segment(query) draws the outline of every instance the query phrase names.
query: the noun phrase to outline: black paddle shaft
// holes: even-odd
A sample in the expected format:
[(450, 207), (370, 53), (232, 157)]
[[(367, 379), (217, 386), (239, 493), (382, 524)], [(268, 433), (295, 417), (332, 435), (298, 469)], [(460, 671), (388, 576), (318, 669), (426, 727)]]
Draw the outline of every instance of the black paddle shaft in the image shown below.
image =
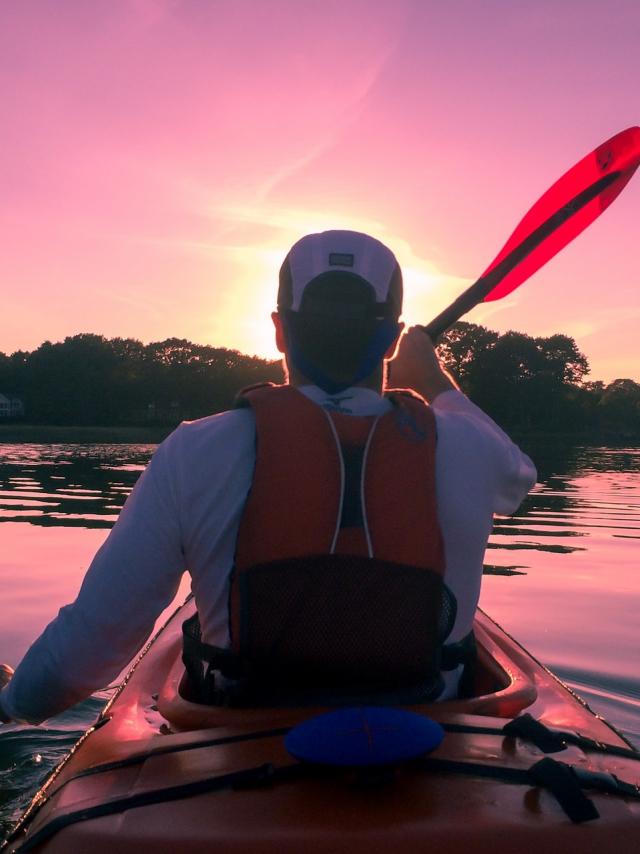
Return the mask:
[(534, 250), (544, 242), (551, 234), (621, 177), (623, 171), (615, 171), (599, 179), (568, 202), (545, 221), (508, 254), (494, 269), (479, 279), (465, 291), (450, 305), (433, 320), (422, 328), (434, 342), (465, 314), (483, 300), (502, 280), (510, 272)]

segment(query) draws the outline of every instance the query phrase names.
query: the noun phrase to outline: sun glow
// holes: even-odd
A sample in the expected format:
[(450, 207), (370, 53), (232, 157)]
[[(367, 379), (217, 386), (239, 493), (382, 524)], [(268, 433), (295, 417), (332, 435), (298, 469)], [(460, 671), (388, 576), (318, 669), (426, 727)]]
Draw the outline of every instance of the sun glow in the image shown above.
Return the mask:
[(467, 281), (441, 271), (416, 248), (381, 224), (356, 215), (335, 214), (325, 211), (298, 209), (257, 204), (253, 206), (237, 206), (216, 211), (225, 224), (216, 252), (225, 254), (226, 274), (235, 285), (224, 291), (207, 335), (218, 343), (267, 358), (278, 358), (270, 315), (275, 310), (279, 268), (291, 245), (306, 234), (337, 228), (366, 232), (380, 239), (394, 251), (403, 271), (404, 289), (404, 320), (409, 324), (426, 322), (466, 287)]
[(248, 246), (224, 247), (226, 280), (233, 283), (231, 287), (226, 285), (217, 292), (215, 308), (211, 309), (209, 322), (203, 325), (204, 335), (209, 342), (248, 354), (271, 359), (278, 358), (270, 316), (276, 307), (278, 270), (286, 251), (275, 248)]

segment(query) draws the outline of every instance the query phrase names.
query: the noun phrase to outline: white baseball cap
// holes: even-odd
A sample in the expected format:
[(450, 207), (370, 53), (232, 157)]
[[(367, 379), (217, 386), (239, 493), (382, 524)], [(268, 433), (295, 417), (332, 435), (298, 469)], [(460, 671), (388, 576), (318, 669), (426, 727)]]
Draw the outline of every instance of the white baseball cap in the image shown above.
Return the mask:
[(304, 297), (309, 285), (337, 278), (334, 274), (339, 274), (342, 280), (359, 281), (367, 285), (373, 307), (377, 314), (397, 319), (401, 312), (403, 291), (401, 270), (394, 253), (378, 240), (364, 233), (344, 230), (332, 230), (306, 235), (294, 244), (288, 253), (280, 269), (278, 299), (278, 308), (298, 312), (305, 310)]

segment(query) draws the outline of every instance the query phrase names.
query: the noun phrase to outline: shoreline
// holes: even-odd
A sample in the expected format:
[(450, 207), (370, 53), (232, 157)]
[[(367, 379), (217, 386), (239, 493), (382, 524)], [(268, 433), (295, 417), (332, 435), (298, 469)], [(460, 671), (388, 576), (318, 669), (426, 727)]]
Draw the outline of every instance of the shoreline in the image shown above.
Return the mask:
[(550, 430), (542, 431), (538, 430), (522, 431), (516, 429), (502, 428), (514, 442), (549, 442), (570, 443), (576, 445), (616, 447), (635, 447), (640, 446), (640, 433), (623, 433), (607, 430), (598, 430), (574, 432), (560, 431), (555, 432)]
[(20, 424), (12, 424), (0, 424), (0, 443), (15, 444), (97, 444), (101, 443), (114, 444), (158, 444), (174, 430), (175, 426), (91, 426)]
[[(56, 443), (69, 444), (98, 443), (121, 444), (157, 444), (164, 440), (178, 425), (170, 426), (118, 425), (114, 426), (92, 425), (65, 425), (25, 424), (13, 422), (0, 425), (0, 444), (43, 444)], [(515, 442), (522, 443), (551, 441), (574, 445), (605, 445), (609, 447), (640, 447), (640, 434), (628, 434), (622, 435), (618, 432), (601, 430), (575, 432), (557, 431), (522, 431), (505, 429)]]

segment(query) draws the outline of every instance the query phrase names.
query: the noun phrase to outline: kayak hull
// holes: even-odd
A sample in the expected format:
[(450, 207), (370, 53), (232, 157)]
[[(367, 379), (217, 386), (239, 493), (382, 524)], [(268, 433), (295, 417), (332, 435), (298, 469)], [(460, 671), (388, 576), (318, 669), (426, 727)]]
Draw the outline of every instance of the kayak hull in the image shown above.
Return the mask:
[(578, 733), (613, 749), (613, 754), (570, 743), (552, 758), (574, 768), (608, 773), (637, 786), (640, 781), (640, 761), (623, 738), (479, 610), (475, 628), (479, 651), (478, 695), (472, 698), (410, 708), (436, 719), (448, 730), (443, 744), (426, 760), (405, 765), (381, 775), (363, 775), (348, 769), (315, 769), (299, 765), (284, 749), (285, 731), (323, 709), (293, 708), (230, 709), (201, 706), (182, 697), (181, 624), (194, 610), (188, 601), (144, 651), (97, 724), (44, 785), (9, 844), (8, 851), (77, 852), (205, 852), (349, 852), (387, 853), (394, 846), (408, 851), (483, 852), (508, 847), (509, 852), (560, 851), (578, 845), (581, 852), (622, 849), (640, 829), (640, 800), (599, 792), (586, 793), (599, 817), (573, 822), (552, 791), (521, 778), (546, 755), (529, 739), (502, 734), (504, 723), (526, 712), (551, 729)]

